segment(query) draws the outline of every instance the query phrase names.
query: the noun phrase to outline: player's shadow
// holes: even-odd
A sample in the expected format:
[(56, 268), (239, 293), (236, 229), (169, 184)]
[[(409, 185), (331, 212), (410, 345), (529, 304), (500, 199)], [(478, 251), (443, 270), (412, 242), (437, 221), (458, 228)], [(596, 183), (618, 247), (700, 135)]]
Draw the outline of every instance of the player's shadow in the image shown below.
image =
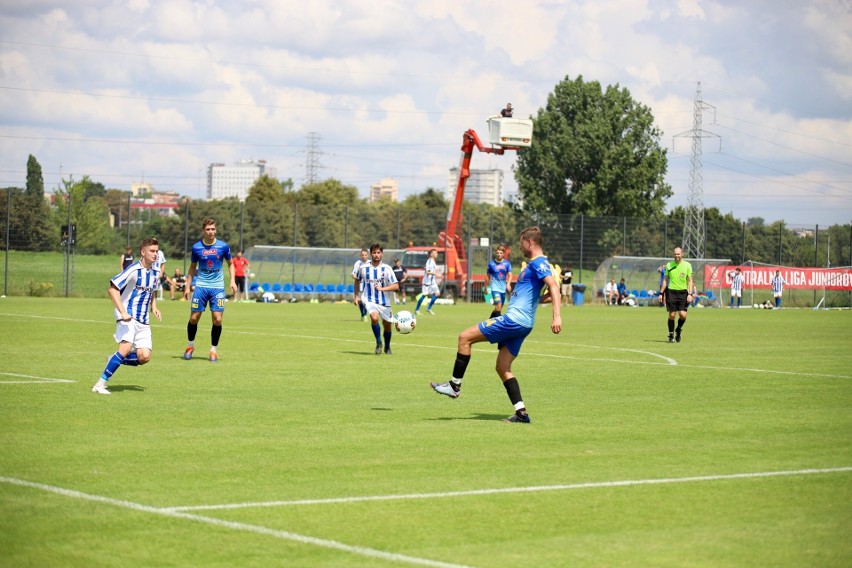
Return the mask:
[(109, 390), (114, 393), (122, 391), (129, 391), (144, 392), (145, 388), (141, 386), (137, 385), (109, 385)]
[(430, 418), (426, 420), (443, 421), (470, 420), (495, 421), (503, 421), (508, 416), (505, 414), (497, 414), (475, 413), (469, 416), (453, 416), (433, 418)]
[(376, 358), (378, 357), (374, 352), (354, 351), (342, 351), (341, 353), (349, 355), (367, 356)]

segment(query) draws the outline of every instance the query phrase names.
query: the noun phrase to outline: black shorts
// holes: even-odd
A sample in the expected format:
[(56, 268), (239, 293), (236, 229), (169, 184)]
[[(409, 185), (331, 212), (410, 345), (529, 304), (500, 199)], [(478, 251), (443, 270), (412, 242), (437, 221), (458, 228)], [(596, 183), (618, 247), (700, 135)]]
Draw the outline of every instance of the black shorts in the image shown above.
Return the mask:
[(668, 312), (672, 312), (687, 311), (689, 304), (687, 300), (688, 292), (687, 290), (676, 290), (666, 289), (665, 293), (666, 299), (666, 305)]
[(245, 292), (245, 287), (246, 277), (244, 276), (235, 276), (235, 283), (239, 292)]

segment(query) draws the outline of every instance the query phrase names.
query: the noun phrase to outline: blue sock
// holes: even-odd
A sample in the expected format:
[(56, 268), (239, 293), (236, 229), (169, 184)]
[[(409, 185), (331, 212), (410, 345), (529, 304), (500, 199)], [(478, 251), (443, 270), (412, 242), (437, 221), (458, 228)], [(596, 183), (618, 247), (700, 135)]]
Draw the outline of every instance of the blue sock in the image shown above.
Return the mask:
[(376, 343), (380, 345), (381, 343), (381, 329), (380, 325), (377, 323), (376, 324), (372, 324), (371, 327), (376, 339)]
[(137, 352), (135, 350), (127, 355), (124, 359), (121, 364), (129, 366), (137, 366), (139, 365)]
[(113, 375), (116, 370), (117, 370), (124, 360), (124, 358), (117, 350), (110, 358), (101, 376), (104, 381), (108, 381)]
[(419, 311), (425, 297), (421, 295), (418, 300), (417, 303), (415, 310), (415, 311)]
[(385, 345), (384, 346), (386, 350), (390, 348), (390, 344), (392, 335), (392, 332), (388, 331), (383, 333), (383, 337), (384, 336)]
[(427, 308), (427, 310), (431, 310), (437, 298), (437, 296), (432, 296), (429, 304)]

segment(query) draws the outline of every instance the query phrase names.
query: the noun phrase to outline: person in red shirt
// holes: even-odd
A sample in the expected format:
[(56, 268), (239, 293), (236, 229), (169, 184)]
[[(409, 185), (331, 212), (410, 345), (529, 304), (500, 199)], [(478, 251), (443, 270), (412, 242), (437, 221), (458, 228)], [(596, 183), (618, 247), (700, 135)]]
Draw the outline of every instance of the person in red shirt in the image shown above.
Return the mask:
[(234, 300), (248, 300), (248, 295), (246, 287), (246, 269), (249, 265), (248, 260), (243, 255), (243, 251), (238, 251), (232, 261), (232, 265), (234, 270), (235, 280), (238, 290), (237, 296)]

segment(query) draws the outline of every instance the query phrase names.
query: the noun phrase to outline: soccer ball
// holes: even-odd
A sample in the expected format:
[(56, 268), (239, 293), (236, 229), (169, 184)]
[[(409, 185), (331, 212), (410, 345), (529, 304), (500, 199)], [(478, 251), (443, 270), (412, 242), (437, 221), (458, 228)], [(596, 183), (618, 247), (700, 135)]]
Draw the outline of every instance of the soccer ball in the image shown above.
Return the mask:
[(755, 303), (753, 306), (754, 309), (758, 309), (762, 307), (760, 304)]
[(413, 314), (408, 311), (401, 311), (397, 313), (395, 321), (395, 326), (398, 332), (402, 334), (408, 334), (412, 332), (416, 325), (416, 320)]

